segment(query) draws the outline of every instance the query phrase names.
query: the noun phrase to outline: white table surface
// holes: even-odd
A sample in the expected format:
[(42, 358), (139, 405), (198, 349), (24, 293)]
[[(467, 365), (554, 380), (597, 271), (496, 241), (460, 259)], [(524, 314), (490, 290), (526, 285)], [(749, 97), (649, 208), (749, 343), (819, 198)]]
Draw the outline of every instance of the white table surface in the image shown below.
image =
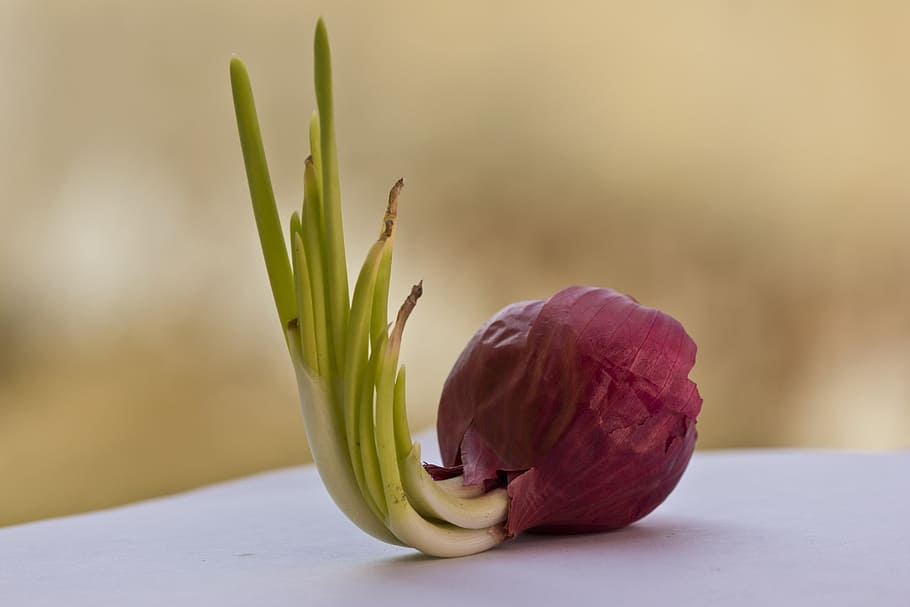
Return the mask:
[(312, 466), (287, 469), (120, 508), (0, 529), (0, 606), (139, 606), (396, 605), (425, 606), (508, 605), (566, 605), (745, 606), (814, 605), (910, 606), (910, 452), (883, 454), (805, 451), (732, 451), (697, 453), (676, 492), (654, 513), (629, 528), (616, 532), (566, 537), (522, 536), (482, 555), (441, 561), (374, 541), (347, 522), (331, 502)]

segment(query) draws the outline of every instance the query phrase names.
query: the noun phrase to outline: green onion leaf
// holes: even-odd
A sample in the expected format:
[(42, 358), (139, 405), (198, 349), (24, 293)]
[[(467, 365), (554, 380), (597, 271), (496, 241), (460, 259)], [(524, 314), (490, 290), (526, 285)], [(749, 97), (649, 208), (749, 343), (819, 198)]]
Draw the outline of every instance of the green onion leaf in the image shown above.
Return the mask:
[(296, 305), (292, 273), (271, 182), (249, 77), (245, 66), (239, 58), (232, 58), (230, 65), (231, 83), (237, 124), (255, 219), (271, 288), (282, 329), (296, 316)]

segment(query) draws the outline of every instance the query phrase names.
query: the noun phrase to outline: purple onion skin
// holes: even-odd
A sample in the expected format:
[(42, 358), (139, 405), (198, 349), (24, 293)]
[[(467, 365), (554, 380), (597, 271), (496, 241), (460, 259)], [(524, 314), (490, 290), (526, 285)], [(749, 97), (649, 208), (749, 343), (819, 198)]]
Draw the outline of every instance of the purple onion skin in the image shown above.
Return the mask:
[[(578, 533), (621, 528), (645, 516), (660, 504), (676, 486), (691, 457), (697, 437), (696, 418), (702, 403), (696, 384), (687, 378), (695, 362), (696, 346), (677, 320), (610, 289), (571, 286), (546, 300), (521, 302), (507, 306), (479, 329), (457, 361), (444, 386), (438, 413), (437, 431), (444, 465), (463, 468), (466, 485), (507, 483), (510, 506), (506, 533), (511, 537), (525, 530), (546, 533)], [(445, 478), (446, 470), (427, 467), (435, 477)]]

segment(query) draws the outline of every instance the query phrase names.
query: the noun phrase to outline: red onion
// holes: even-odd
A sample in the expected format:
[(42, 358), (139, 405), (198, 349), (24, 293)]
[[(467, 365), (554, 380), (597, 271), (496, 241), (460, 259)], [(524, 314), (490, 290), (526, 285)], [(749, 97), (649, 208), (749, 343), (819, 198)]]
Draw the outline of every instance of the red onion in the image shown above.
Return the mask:
[[(623, 527), (647, 515), (669, 495), (686, 468), (696, 441), (696, 418), (702, 402), (695, 383), (687, 378), (695, 361), (696, 345), (676, 319), (610, 289), (570, 287), (545, 300), (522, 302), (507, 306), (479, 329), (457, 361), (444, 386), (438, 413), (438, 435), (444, 465), (463, 468), (465, 485), (506, 485), (510, 501), (506, 532), (511, 537), (523, 531), (577, 533)], [(444, 470), (427, 467), (436, 478), (447, 476)]]
[(572, 287), (547, 300), (517, 303), (501, 311), (474, 336), (446, 382), (439, 411), (439, 439), (446, 468), (420, 464), (420, 445), (412, 442), (406, 416), (406, 373), (398, 364), (404, 326), (423, 289), (415, 284), (390, 326), (388, 304), (394, 231), (402, 180), (391, 188), (379, 235), (365, 258), (352, 293), (348, 289), (335, 136), (330, 50), (324, 21), (317, 21), (314, 43), (314, 76), (318, 111), (310, 118), (310, 154), (304, 165), (304, 207), (291, 216), (288, 252), (268, 172), (250, 81), (244, 64), (234, 57), (230, 69), (235, 111), (257, 229), (282, 331), (296, 374), (309, 445), (329, 494), (352, 522), (368, 534), (390, 544), (410, 546), (435, 557), (457, 557), (482, 552), (527, 529), (542, 532), (579, 532), (622, 527), (651, 512), (675, 487), (691, 456), (696, 438), (695, 419), (702, 404), (695, 385), (687, 377), (695, 358), (695, 345), (676, 320), (610, 290)]

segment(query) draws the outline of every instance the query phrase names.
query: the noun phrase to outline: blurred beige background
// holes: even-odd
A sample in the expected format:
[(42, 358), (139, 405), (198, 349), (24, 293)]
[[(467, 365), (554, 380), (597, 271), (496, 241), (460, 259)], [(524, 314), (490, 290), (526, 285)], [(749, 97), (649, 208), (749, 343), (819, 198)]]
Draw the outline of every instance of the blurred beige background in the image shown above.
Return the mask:
[(317, 15), (326, 16), (334, 52), (340, 157), (350, 261), (359, 262), (375, 230), (388, 188), (400, 176), (406, 176), (393, 285), (396, 300), (419, 277), (427, 288), (405, 339), (413, 425), (428, 428), (447, 369), (482, 321), (510, 301), (548, 296), (569, 283), (612, 286), (679, 317), (700, 345), (696, 377), (706, 404), (699, 422), (701, 448), (775, 446), (870, 448), (910, 448), (910, 5), (903, 3), (770, 2), (640, 3), (634, 8), (592, 1), (557, 10), (553, 3), (304, 2), (7, 0), (0, 4), (0, 442), (0, 525), (148, 497), (308, 459), (292, 374), (277, 327), (254, 230), (230, 102), (227, 62), (233, 52), (245, 58), (253, 78), (277, 195), (286, 217), (300, 200), (306, 124), (313, 106), (311, 37)]

